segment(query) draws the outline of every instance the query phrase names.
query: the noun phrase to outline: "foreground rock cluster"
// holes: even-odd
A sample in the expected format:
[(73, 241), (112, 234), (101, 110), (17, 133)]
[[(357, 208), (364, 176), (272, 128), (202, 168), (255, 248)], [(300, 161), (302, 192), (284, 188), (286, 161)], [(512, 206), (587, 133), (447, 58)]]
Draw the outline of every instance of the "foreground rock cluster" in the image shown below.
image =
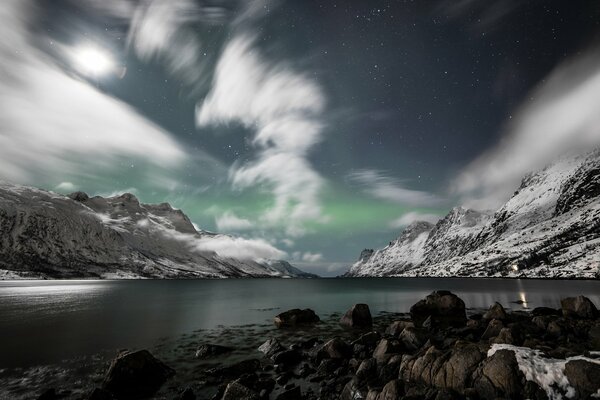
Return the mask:
[[(560, 309), (542, 307), (531, 310), (508, 312), (497, 302), (484, 312), (467, 314), (464, 301), (448, 291), (435, 291), (411, 307), (410, 315), (392, 322), (383, 329), (373, 328), (373, 319), (366, 304), (356, 304), (338, 322), (348, 330), (349, 336), (327, 338), (315, 337), (283, 343), (278, 338), (267, 338), (257, 350), (254, 357), (198, 371), (196, 394), (192, 388), (181, 388), (176, 396), (180, 399), (249, 400), (269, 399), (282, 400), (318, 399), (369, 400), (414, 399), (590, 399), (600, 395), (600, 360), (595, 359), (600, 349), (600, 314), (593, 303), (583, 296), (562, 299)], [(153, 396), (176, 372), (146, 351), (122, 352), (110, 365), (102, 387), (96, 388), (89, 398), (94, 400), (144, 398)], [(311, 325), (320, 323), (319, 317), (311, 310), (293, 309), (277, 315), (273, 321), (282, 330), (310, 329)], [(202, 344), (195, 356), (204, 359), (216, 359), (235, 350), (218, 344)], [(197, 390), (197, 386), (214, 388), (209, 396)]]

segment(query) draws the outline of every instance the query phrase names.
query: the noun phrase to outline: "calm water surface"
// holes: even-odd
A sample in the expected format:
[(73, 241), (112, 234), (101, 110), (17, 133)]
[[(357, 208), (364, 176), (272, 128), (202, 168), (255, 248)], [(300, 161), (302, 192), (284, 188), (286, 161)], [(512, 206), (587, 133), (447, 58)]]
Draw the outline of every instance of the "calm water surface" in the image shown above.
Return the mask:
[[(146, 281), (0, 281), (0, 367), (24, 366), (55, 362), (65, 358), (122, 348), (150, 346), (160, 338), (174, 337), (202, 329), (268, 323), (277, 313), (290, 308), (312, 308), (322, 316), (343, 312), (354, 303), (368, 303), (374, 315), (384, 312), (408, 312), (410, 306), (433, 290), (448, 289), (459, 295), (470, 308), (484, 308), (496, 301), (514, 309), (532, 308), (540, 306), (558, 307), (561, 297), (583, 294), (600, 306), (600, 281), (503, 280), (497, 279), (366, 278), (360, 279), (265, 279)], [(526, 303), (515, 304), (520, 300)]]

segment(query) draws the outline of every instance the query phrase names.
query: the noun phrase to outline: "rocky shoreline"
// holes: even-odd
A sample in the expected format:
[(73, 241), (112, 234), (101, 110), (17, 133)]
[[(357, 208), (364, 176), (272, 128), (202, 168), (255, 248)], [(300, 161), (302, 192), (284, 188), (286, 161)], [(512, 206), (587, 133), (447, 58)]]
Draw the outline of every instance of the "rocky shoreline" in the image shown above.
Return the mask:
[(356, 304), (344, 314), (335, 316), (335, 321), (323, 321), (311, 310), (288, 310), (273, 317), (277, 328), (270, 337), (261, 337), (259, 332), (249, 329), (244, 350), (230, 345), (227, 336), (197, 338), (193, 355), (188, 346), (180, 350), (197, 363), (182, 367), (167, 357), (161, 361), (147, 350), (123, 351), (106, 366), (92, 388), (78, 395), (60, 388), (47, 388), (38, 399), (80, 398), (94, 400), (144, 398), (193, 400), (272, 399), (278, 400), (313, 399), (360, 399), (377, 400), (400, 399), (586, 399), (600, 397), (600, 313), (590, 300), (582, 296), (562, 299), (560, 309), (541, 307), (528, 311), (508, 311), (497, 302), (487, 310), (467, 310), (459, 297), (447, 291), (436, 291), (412, 306), (409, 314), (394, 314), (372, 317), (367, 304)]

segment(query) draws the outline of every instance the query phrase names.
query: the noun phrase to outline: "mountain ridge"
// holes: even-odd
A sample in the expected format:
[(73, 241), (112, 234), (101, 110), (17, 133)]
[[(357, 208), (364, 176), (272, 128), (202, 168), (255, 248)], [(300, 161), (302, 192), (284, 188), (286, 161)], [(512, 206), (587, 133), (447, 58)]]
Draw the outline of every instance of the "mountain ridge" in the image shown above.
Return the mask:
[[(563, 157), (539, 171), (527, 174), (511, 198), (495, 212), (490, 213), (455, 207), (429, 230), (425, 237), (393, 246), (406, 232), (414, 229), (414, 222), (401, 233), (399, 238), (383, 248), (375, 251), (366, 259), (361, 257), (344, 276), (449, 276), (559, 278), (600, 278), (600, 150), (595, 150), (585, 155)], [(421, 255), (415, 260), (414, 254)]]
[(225, 257), (210, 249), (217, 240), (236, 240), (232, 236), (197, 230), (183, 211), (173, 208), (169, 203), (143, 204), (131, 192), (109, 197), (96, 196), (92, 197), (83, 192), (74, 192), (67, 196), (31, 187), (0, 181), (0, 276), (7, 278), (27, 277), (50, 278), (216, 278), (239, 277), (314, 277), (281, 260), (253, 259)]

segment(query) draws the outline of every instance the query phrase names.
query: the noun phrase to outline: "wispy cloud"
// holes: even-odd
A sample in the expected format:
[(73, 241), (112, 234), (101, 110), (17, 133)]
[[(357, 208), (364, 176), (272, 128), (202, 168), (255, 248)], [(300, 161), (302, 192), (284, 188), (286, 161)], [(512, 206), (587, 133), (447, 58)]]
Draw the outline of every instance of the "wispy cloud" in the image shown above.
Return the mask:
[(236, 120), (256, 132), (252, 141), (257, 151), (256, 159), (245, 164), (233, 166), (230, 175), (233, 186), (241, 189), (262, 185), (274, 195), (275, 205), (263, 214), (260, 223), (270, 226), (284, 226), (288, 236), (299, 236), (305, 233), (305, 222), (310, 221), (326, 222), (326, 218), (323, 214), (319, 197), (324, 181), (307, 159), (307, 155), (313, 146), (321, 140), (322, 132), (321, 114), (325, 107), (326, 99), (320, 87), (309, 77), (296, 71), (285, 63), (272, 63), (261, 56), (252, 36), (239, 34), (228, 43), (218, 63), (212, 88), (208, 96), (197, 108), (197, 120), (200, 127), (215, 124), (227, 124)]
[(52, 62), (49, 57), (33, 45), (28, 26), (34, 16), (35, 9), (30, 1), (2, 2), (0, 8), (0, 84), (0, 174), (3, 178), (21, 182), (30, 182), (34, 177), (51, 176), (55, 179), (67, 174), (72, 175), (100, 168), (109, 169), (118, 167), (117, 160), (121, 157), (135, 157), (162, 167), (174, 167), (187, 157), (185, 152), (168, 133), (141, 116), (131, 107), (102, 93), (92, 86), (68, 75)]
[(366, 194), (379, 199), (403, 205), (424, 206), (432, 206), (440, 203), (442, 199), (435, 195), (424, 191), (415, 190), (406, 188), (402, 182), (387, 175), (385, 172), (371, 169), (365, 169), (352, 172), (347, 177), (350, 182), (359, 185)]
[(531, 93), (527, 100), (508, 125), (506, 133), (500, 143), (481, 156), (465, 169), (454, 183), (454, 188), (464, 199), (466, 205), (484, 209), (496, 207), (508, 198), (518, 186), (521, 179), (527, 173), (542, 168), (554, 160), (561, 154), (571, 151), (578, 152), (600, 145), (600, 62), (600, 51), (596, 50), (589, 54), (560, 66), (545, 79), (543, 84)]
[(414, 222), (421, 221), (432, 223), (435, 223), (440, 220), (440, 216), (435, 214), (416, 212), (407, 212), (400, 217), (394, 220), (389, 223), (389, 227), (395, 229), (405, 227), (409, 225)]
[(231, 211), (227, 211), (222, 214), (215, 217), (215, 223), (219, 232), (234, 232), (244, 230), (248, 230), (253, 228), (253, 224), (247, 219), (238, 217), (236, 214)]

